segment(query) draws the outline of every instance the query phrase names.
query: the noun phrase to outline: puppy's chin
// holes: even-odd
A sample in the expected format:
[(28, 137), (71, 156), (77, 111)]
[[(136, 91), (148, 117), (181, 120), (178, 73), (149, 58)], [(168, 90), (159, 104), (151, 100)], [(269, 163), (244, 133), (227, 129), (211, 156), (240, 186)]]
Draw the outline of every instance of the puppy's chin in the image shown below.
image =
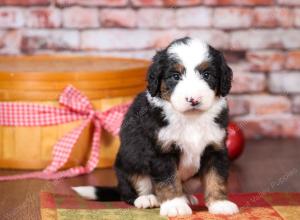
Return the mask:
[(182, 113), (190, 115), (197, 114), (204, 112), (206, 110), (202, 110), (198, 108), (192, 108), (188, 110), (187, 110), (184, 112)]

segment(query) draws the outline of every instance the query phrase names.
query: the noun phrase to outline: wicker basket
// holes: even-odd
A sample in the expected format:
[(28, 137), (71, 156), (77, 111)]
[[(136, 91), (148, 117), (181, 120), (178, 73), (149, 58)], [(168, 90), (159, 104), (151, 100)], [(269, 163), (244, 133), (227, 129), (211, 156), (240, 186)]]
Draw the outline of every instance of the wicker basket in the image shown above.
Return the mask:
[[(144, 89), (145, 85), (145, 74), (148, 65), (147, 61), (139, 60), (112, 58), (85, 57), (33, 56), (31, 57), (0, 57), (0, 101), (7, 101), (11, 102), (18, 101), (58, 106), (58, 98), (60, 94), (67, 85), (71, 84), (85, 94), (91, 101), (95, 108), (100, 111), (104, 111), (115, 105), (130, 101), (136, 94)], [(8, 127), (0, 126), (0, 168), (6, 168), (29, 169), (39, 169), (44, 168), (50, 163), (52, 156), (52, 149), (57, 140), (69, 131), (82, 122), (80, 121), (55, 126), (37, 127)], [(98, 167), (109, 167), (113, 164), (119, 145), (119, 140), (106, 132), (102, 132), (100, 154)], [(71, 157), (64, 168), (84, 164), (87, 158), (90, 146), (91, 134), (91, 125), (83, 133), (72, 152)]]

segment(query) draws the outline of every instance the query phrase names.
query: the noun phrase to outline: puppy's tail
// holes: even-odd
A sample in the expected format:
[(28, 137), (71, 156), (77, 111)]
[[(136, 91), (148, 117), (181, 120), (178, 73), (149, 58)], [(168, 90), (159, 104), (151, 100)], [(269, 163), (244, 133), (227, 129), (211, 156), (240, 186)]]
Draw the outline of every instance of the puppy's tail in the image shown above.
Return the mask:
[(118, 201), (122, 198), (120, 198), (120, 194), (117, 188), (118, 187), (105, 187), (87, 186), (80, 186), (76, 187), (72, 187), (73, 190), (82, 197), (90, 200), (105, 201)]

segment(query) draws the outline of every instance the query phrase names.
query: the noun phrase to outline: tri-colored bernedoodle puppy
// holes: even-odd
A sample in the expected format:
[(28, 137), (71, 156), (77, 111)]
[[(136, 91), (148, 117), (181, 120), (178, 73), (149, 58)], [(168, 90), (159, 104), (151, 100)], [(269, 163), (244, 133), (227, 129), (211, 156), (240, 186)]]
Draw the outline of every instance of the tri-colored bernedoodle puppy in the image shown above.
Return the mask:
[(148, 71), (147, 80), (147, 90), (141, 93), (136, 97), (125, 118), (120, 132), (121, 144), (116, 160), (115, 166), (118, 182), (118, 188), (84, 186), (72, 188), (85, 198), (100, 200), (113, 200), (120, 199), (134, 205), (138, 208), (147, 208), (160, 207), (160, 214), (164, 216), (190, 215), (192, 211), (189, 204), (197, 204), (197, 199), (193, 195), (202, 185), (205, 196), (206, 205), (210, 213), (219, 214), (233, 214), (238, 212), (238, 206), (227, 199), (227, 184), (229, 164), (225, 143), (227, 135), (226, 129), (228, 122), (228, 110), (225, 96), (230, 92), (232, 77), (232, 71), (226, 62), (221, 52), (199, 40), (187, 37), (173, 41), (167, 48), (157, 52)]

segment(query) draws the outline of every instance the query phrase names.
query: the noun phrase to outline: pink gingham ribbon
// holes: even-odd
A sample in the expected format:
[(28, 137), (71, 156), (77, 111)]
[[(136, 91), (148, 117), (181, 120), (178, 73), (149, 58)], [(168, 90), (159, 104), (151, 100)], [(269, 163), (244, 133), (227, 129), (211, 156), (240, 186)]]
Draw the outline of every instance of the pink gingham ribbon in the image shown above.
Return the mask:
[[(51, 164), (42, 171), (33, 172), (9, 176), (0, 176), (0, 180), (12, 180), (34, 178), (45, 179), (49, 180), (77, 176), (77, 175), (89, 173), (94, 170), (98, 163), (99, 157), (99, 147), (102, 128), (117, 136), (124, 116), (127, 111), (130, 104), (127, 104), (116, 106), (102, 113), (94, 110), (92, 105), (86, 96), (85, 96), (78, 90), (72, 86), (67, 86), (64, 90), (59, 99), (59, 103), (63, 106), (59, 107), (55, 107), (38, 104), (7, 102), (0, 102), (0, 126), (46, 126), (62, 124), (78, 120), (84, 120), (81, 124), (65, 135), (56, 143), (53, 149), (52, 161)], [(90, 153), (89, 158), (85, 166), (74, 167), (66, 170), (58, 171), (67, 162), (73, 148), (84, 129), (89, 123), (93, 123), (94, 129)]]

